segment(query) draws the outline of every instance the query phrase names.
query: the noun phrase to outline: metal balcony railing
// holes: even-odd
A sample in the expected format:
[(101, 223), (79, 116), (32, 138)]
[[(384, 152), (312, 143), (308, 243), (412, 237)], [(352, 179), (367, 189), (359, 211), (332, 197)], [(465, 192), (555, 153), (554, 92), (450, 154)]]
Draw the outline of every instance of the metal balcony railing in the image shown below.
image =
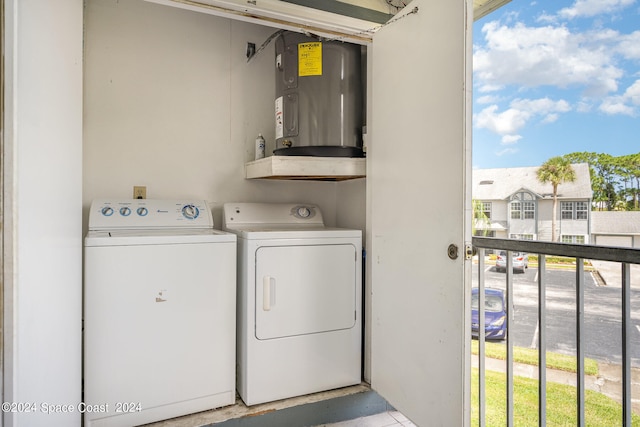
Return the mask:
[(631, 331), (633, 326), (631, 320), (630, 287), (631, 283), (630, 264), (640, 264), (640, 250), (589, 245), (572, 244), (479, 237), (473, 237), (472, 242), (478, 253), (478, 303), (479, 319), (478, 340), (479, 344), (478, 361), (479, 383), (478, 400), (479, 427), (486, 426), (485, 383), (485, 336), (482, 332), (485, 328), (485, 250), (490, 249), (507, 251), (506, 264), (506, 303), (507, 307), (506, 360), (506, 414), (507, 426), (511, 427), (514, 423), (513, 380), (514, 373), (512, 328), (514, 312), (513, 307), (513, 267), (512, 252), (523, 252), (539, 255), (537, 280), (538, 294), (537, 308), (538, 326), (537, 348), (538, 352), (538, 425), (546, 426), (547, 404), (546, 355), (547, 351), (546, 322), (546, 256), (558, 256), (576, 258), (576, 282), (575, 291), (576, 321), (575, 328), (576, 350), (576, 413), (578, 426), (584, 426), (585, 422), (584, 305), (584, 260), (594, 260), (611, 261), (621, 263), (621, 296), (622, 300), (620, 317), (621, 321), (622, 387), (622, 425), (631, 426), (632, 413), (631, 392)]

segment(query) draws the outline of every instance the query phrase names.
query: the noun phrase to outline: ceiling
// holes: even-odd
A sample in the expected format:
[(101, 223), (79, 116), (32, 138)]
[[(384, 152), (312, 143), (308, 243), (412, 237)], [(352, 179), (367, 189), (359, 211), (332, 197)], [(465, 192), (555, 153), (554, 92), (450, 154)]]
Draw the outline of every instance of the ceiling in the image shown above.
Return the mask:
[[(281, 1), (336, 14), (364, 20), (381, 24), (386, 22), (406, 4), (409, 5), (411, 0), (406, 1), (396, 0), (370, 0), (366, 1), (358, 0), (325, 0), (321, 2), (314, 0), (281, 0)], [(473, 0), (474, 21), (483, 17), (512, 0)]]
[[(330, 39), (338, 39), (363, 44), (371, 42), (373, 34), (381, 27), (398, 19), (405, 15), (417, 12), (418, 8), (411, 8), (411, 0), (230, 0), (145, 0), (152, 2), (252, 22), (284, 29), (310, 33)], [(473, 0), (474, 20), (478, 20), (512, 0)]]

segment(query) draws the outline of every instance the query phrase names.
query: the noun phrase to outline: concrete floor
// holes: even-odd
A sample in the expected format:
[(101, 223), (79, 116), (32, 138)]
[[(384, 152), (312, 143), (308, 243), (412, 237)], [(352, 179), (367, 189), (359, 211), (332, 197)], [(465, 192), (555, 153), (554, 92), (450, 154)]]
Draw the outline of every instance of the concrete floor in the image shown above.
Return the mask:
[(413, 426), (406, 419), (366, 384), (362, 383), (358, 385), (247, 407), (238, 396), (235, 405), (148, 424), (146, 427), (253, 427), (346, 426), (380, 427), (389, 426)]
[(322, 424), (316, 427), (393, 427), (411, 427), (415, 425), (402, 414), (397, 411), (388, 411), (382, 413), (341, 422), (328, 424)]

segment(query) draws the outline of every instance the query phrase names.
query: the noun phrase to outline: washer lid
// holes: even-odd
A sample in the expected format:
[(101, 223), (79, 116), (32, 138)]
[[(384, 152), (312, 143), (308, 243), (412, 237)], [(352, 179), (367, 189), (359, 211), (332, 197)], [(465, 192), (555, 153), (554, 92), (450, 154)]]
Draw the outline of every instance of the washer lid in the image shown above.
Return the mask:
[(167, 229), (143, 230), (118, 230), (90, 231), (85, 238), (85, 247), (100, 246), (120, 246), (143, 245), (176, 244), (213, 243), (223, 243), (228, 242), (235, 243), (237, 239), (235, 234), (225, 232), (213, 229)]
[(145, 199), (95, 199), (90, 207), (88, 230), (144, 229), (155, 229), (170, 228), (174, 229), (187, 228), (213, 228), (213, 219), (211, 210), (206, 201), (202, 200), (167, 200)]

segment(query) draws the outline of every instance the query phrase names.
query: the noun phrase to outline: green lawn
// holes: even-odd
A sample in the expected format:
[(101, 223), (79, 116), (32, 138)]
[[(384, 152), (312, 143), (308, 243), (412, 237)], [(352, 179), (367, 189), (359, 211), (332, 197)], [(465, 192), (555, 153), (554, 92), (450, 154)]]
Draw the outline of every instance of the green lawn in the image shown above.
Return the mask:
[[(576, 426), (576, 387), (547, 382), (547, 426)], [(538, 380), (514, 376), (514, 425), (526, 427), (538, 425)], [(487, 370), (485, 376), (486, 406), (485, 422), (487, 426), (497, 426), (506, 425), (506, 374)], [(586, 425), (595, 427), (621, 425), (622, 413), (622, 406), (612, 399), (600, 393), (585, 390), (585, 417)], [(547, 352), (547, 368), (576, 372), (576, 357)], [(538, 350), (527, 348), (513, 347), (514, 363), (523, 363), (538, 366)], [(472, 369), (472, 426), (478, 425), (478, 369)], [(485, 348), (486, 358), (505, 359), (506, 347), (503, 343), (487, 342)], [(598, 375), (598, 365), (594, 359), (585, 359), (585, 375)], [(640, 426), (640, 416), (632, 415), (632, 426)], [(478, 354), (478, 341), (472, 340), (472, 354)]]
[[(576, 387), (547, 382), (547, 405), (546, 410), (547, 426), (576, 426)], [(538, 425), (538, 380), (514, 376), (514, 426), (521, 426), (526, 427)], [(587, 426), (601, 427), (621, 425), (622, 415), (622, 406), (603, 394), (588, 390), (585, 393), (585, 421)], [(485, 376), (486, 408), (485, 420), (487, 426), (506, 426), (506, 375), (502, 373), (487, 371)], [(478, 370), (473, 368), (472, 377), (472, 403), (471, 426), (478, 426)], [(640, 426), (640, 417), (632, 415), (632, 426)]]

